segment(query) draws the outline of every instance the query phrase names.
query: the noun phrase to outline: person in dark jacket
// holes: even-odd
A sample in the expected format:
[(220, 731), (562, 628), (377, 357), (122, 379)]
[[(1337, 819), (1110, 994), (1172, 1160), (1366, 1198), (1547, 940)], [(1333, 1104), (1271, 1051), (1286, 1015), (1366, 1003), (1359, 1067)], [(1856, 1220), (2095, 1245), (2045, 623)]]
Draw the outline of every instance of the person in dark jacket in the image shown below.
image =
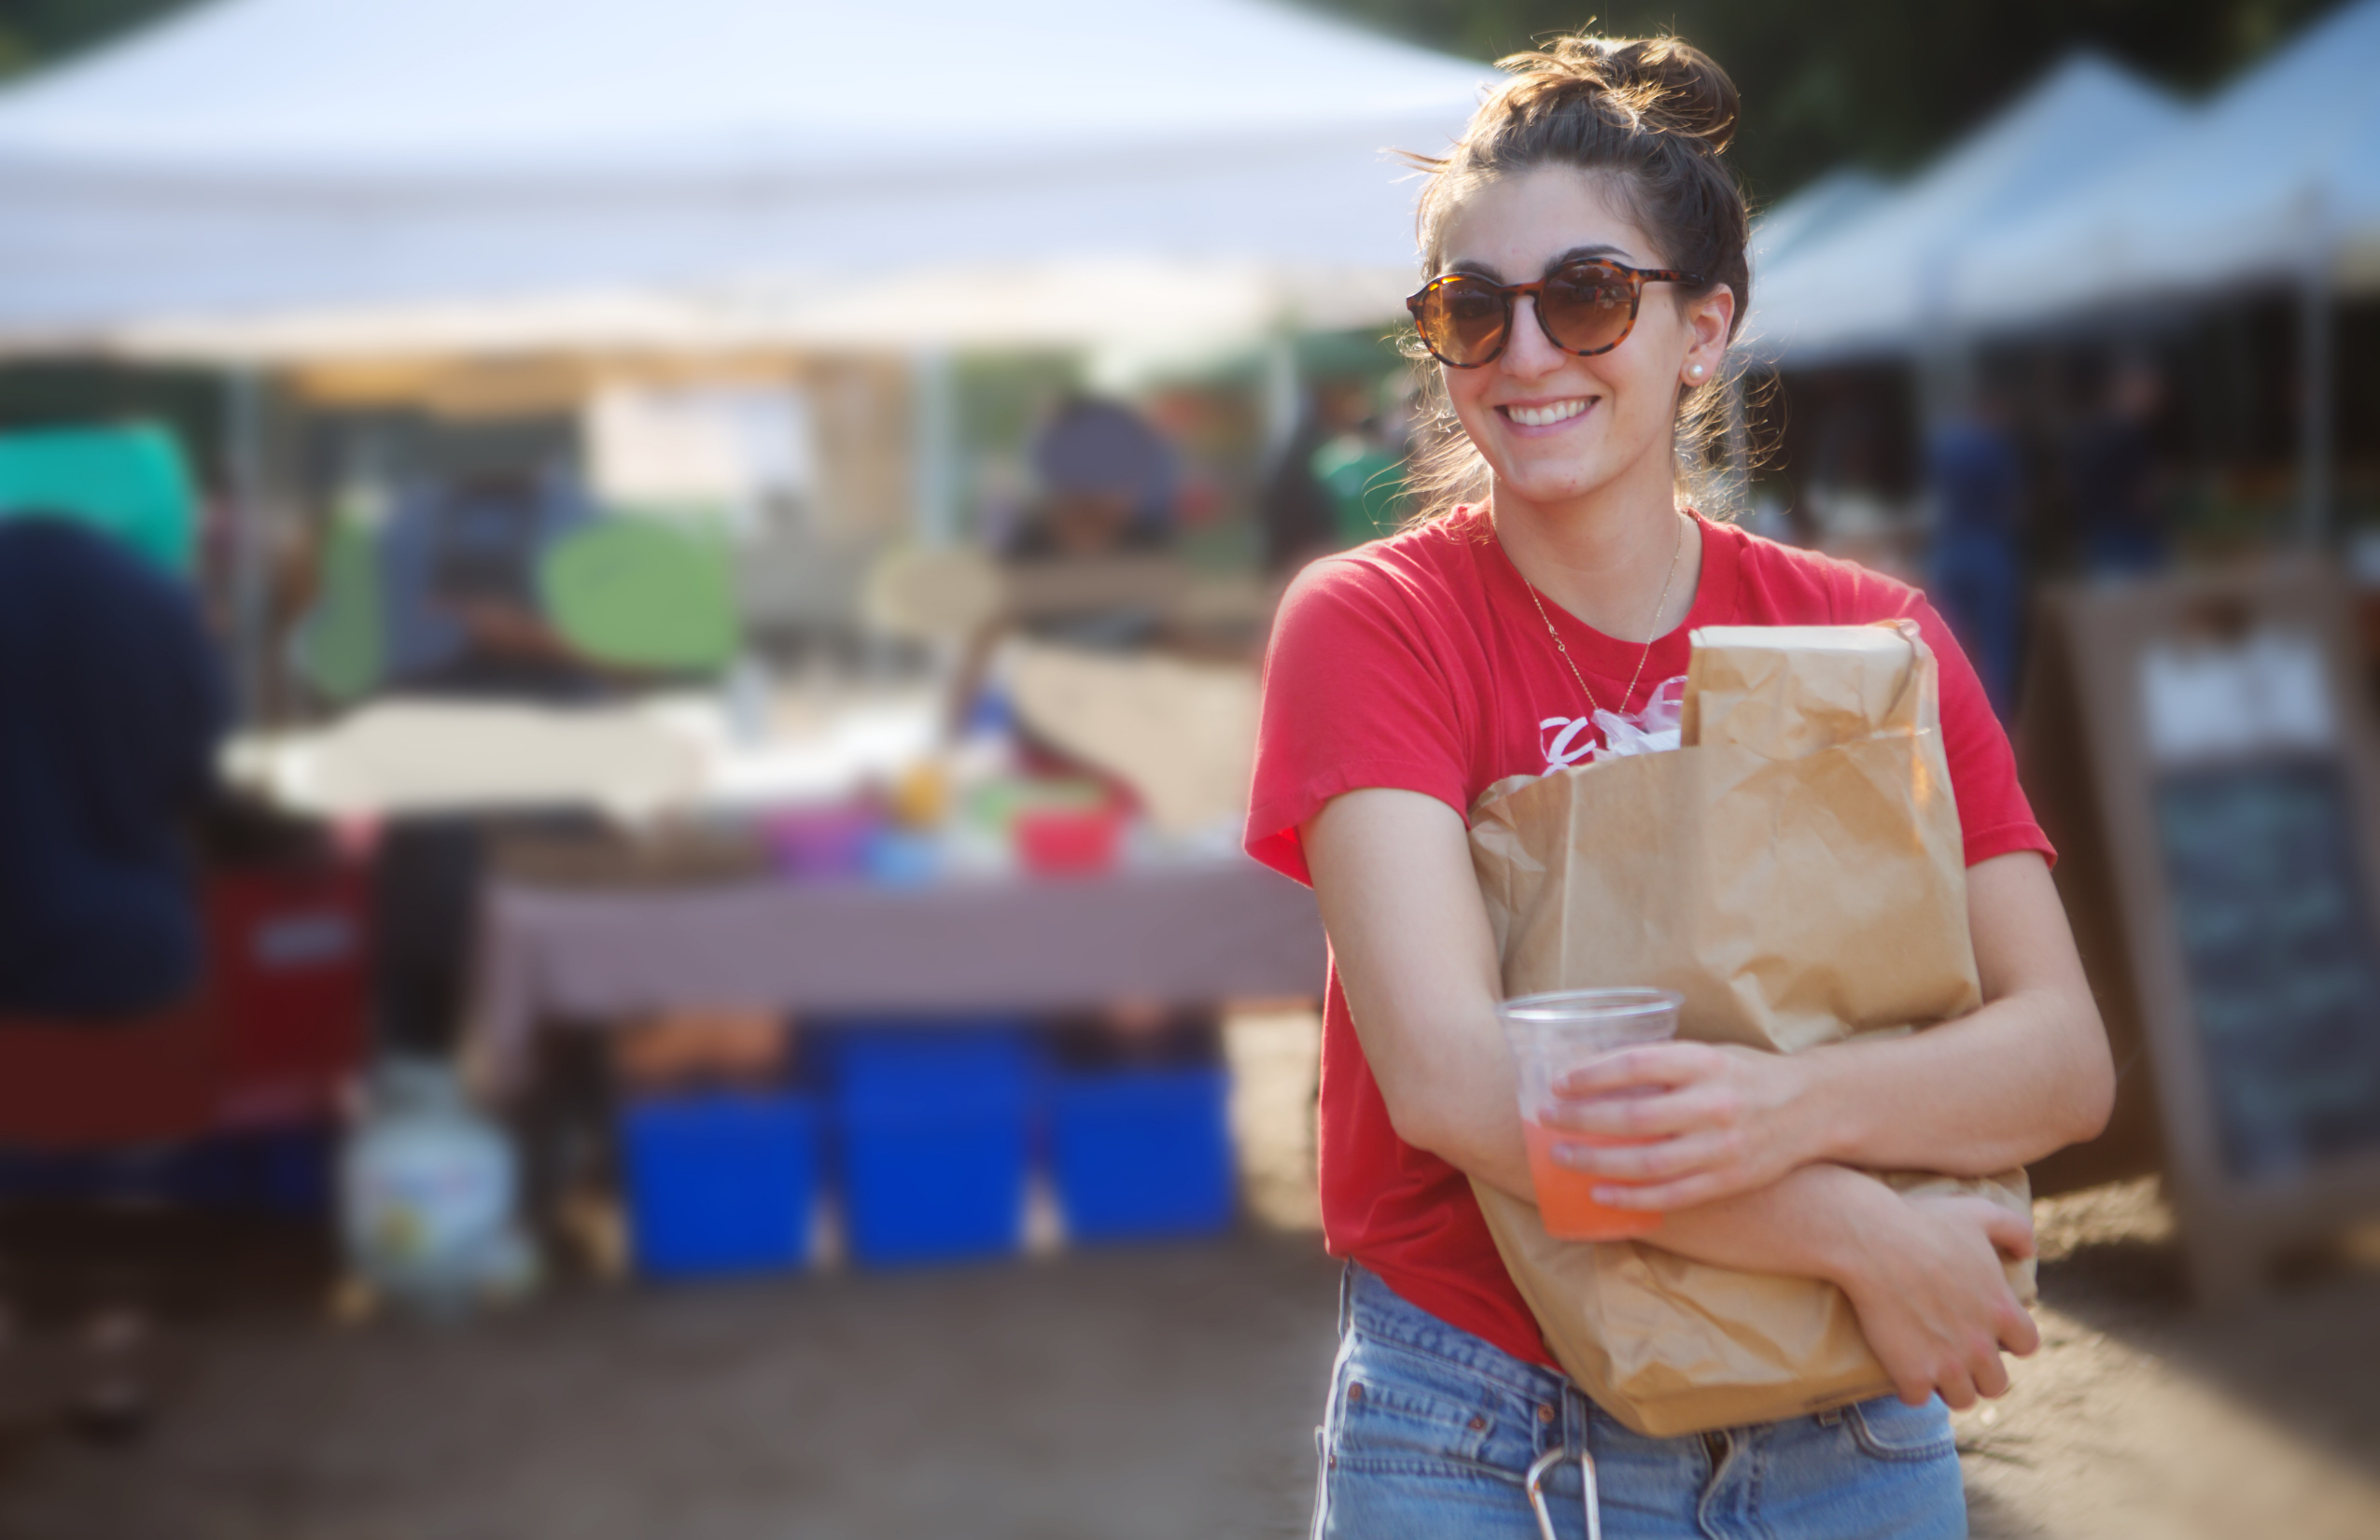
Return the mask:
[(2069, 449), (2067, 475), (2078, 518), (2086, 568), (2093, 577), (2120, 577), (2157, 571), (2168, 562), (2169, 542), (2163, 513), (2163, 474), (2153, 428), (2164, 404), (2164, 380), (2150, 362), (2136, 358), (2121, 361), (2107, 386), (2099, 412), (2078, 432)]
[(211, 795), (215, 752), (228, 723), (226, 689), (193, 594), (103, 534), (63, 519), (21, 515), (0, 521), (0, 1016), (102, 1021), (141, 1015), (168, 1005), (197, 985), (203, 961), (203, 926), (185, 838)]
[(2019, 542), (2026, 487), (2023, 464), (2010, 430), (2010, 413), (2006, 399), (1987, 390), (1969, 413), (1937, 426), (1926, 444), (1926, 478), (1938, 517), (1927, 592), (1976, 665), (1991, 705), (2004, 722), (2011, 718), (2017, 681), (2024, 598)]

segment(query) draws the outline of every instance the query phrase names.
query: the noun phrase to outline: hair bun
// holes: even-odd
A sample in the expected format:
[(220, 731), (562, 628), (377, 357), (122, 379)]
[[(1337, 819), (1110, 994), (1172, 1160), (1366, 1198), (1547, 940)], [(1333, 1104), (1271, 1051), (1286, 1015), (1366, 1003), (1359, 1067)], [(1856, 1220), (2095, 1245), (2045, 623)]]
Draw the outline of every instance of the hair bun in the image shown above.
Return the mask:
[(1537, 90), (1522, 92), (1541, 103), (1586, 91), (1613, 97), (1646, 127), (1694, 141), (1714, 154), (1726, 150), (1737, 125), (1740, 105), (1737, 90), (1726, 73), (1703, 51), (1673, 36), (1616, 40), (1574, 35), (1561, 38), (1547, 49), (1513, 55), (1498, 62), (1499, 67), (1517, 74)]
[(1737, 123), (1740, 105), (1736, 88), (1723, 70), (1702, 51), (1672, 36), (1605, 45), (1606, 56), (1621, 72), (1626, 85), (1648, 91), (1645, 116), (1669, 132), (1702, 141), (1714, 152), (1723, 151), (1730, 141)]

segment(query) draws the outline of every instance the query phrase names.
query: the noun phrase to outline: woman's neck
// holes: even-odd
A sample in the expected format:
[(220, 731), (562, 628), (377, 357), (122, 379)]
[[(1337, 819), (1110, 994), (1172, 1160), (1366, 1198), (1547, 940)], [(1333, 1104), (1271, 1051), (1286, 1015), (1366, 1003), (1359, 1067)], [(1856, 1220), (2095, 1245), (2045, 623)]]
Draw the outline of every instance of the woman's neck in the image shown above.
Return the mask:
[(1691, 521), (1677, 511), (1666, 474), (1659, 486), (1614, 484), (1587, 497), (1545, 504), (1512, 495), (1500, 484), (1491, 492), (1490, 510), (1499, 542), (1519, 571), (1547, 600), (1616, 640), (1643, 642), (1668, 633), (1690, 612), (1700, 573), (1701, 549)]

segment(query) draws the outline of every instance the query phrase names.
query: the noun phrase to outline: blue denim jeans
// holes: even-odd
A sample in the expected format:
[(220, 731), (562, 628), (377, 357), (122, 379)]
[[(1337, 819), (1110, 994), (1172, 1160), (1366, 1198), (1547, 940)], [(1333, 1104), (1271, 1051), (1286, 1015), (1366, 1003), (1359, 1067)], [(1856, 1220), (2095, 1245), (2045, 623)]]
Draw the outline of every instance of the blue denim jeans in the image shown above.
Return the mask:
[[(1403, 1300), (1375, 1275), (1351, 1263), (1342, 1284), (1339, 1349), (1318, 1448), (1321, 1463), (1313, 1535), (1351, 1540), (1539, 1539), (1539, 1528), (1522, 1487), (1527, 1470), (1550, 1449), (1591, 1450), (1601, 1491), (1602, 1533), (1609, 1540), (1955, 1540), (1967, 1533), (1962, 1479), (1947, 1409), (1939, 1400), (1913, 1408), (1890, 1396), (1815, 1416), (1664, 1440), (1639, 1436), (1593, 1405), (1564, 1375), (1515, 1358)], [(1581, 1466), (1574, 1457), (1556, 1463), (1544, 1484), (1557, 1535), (1576, 1540), (1587, 1534)]]

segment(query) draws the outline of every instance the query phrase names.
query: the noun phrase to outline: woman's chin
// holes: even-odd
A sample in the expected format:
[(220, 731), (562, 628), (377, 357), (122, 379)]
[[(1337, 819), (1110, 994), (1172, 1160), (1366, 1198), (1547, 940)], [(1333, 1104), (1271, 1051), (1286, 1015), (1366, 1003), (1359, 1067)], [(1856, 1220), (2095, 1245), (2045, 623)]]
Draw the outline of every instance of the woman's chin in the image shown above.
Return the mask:
[(1609, 480), (1597, 464), (1574, 460), (1555, 465), (1521, 463), (1507, 471), (1500, 469), (1495, 482), (1499, 490), (1525, 501), (1537, 504), (1563, 503), (1586, 496)]

